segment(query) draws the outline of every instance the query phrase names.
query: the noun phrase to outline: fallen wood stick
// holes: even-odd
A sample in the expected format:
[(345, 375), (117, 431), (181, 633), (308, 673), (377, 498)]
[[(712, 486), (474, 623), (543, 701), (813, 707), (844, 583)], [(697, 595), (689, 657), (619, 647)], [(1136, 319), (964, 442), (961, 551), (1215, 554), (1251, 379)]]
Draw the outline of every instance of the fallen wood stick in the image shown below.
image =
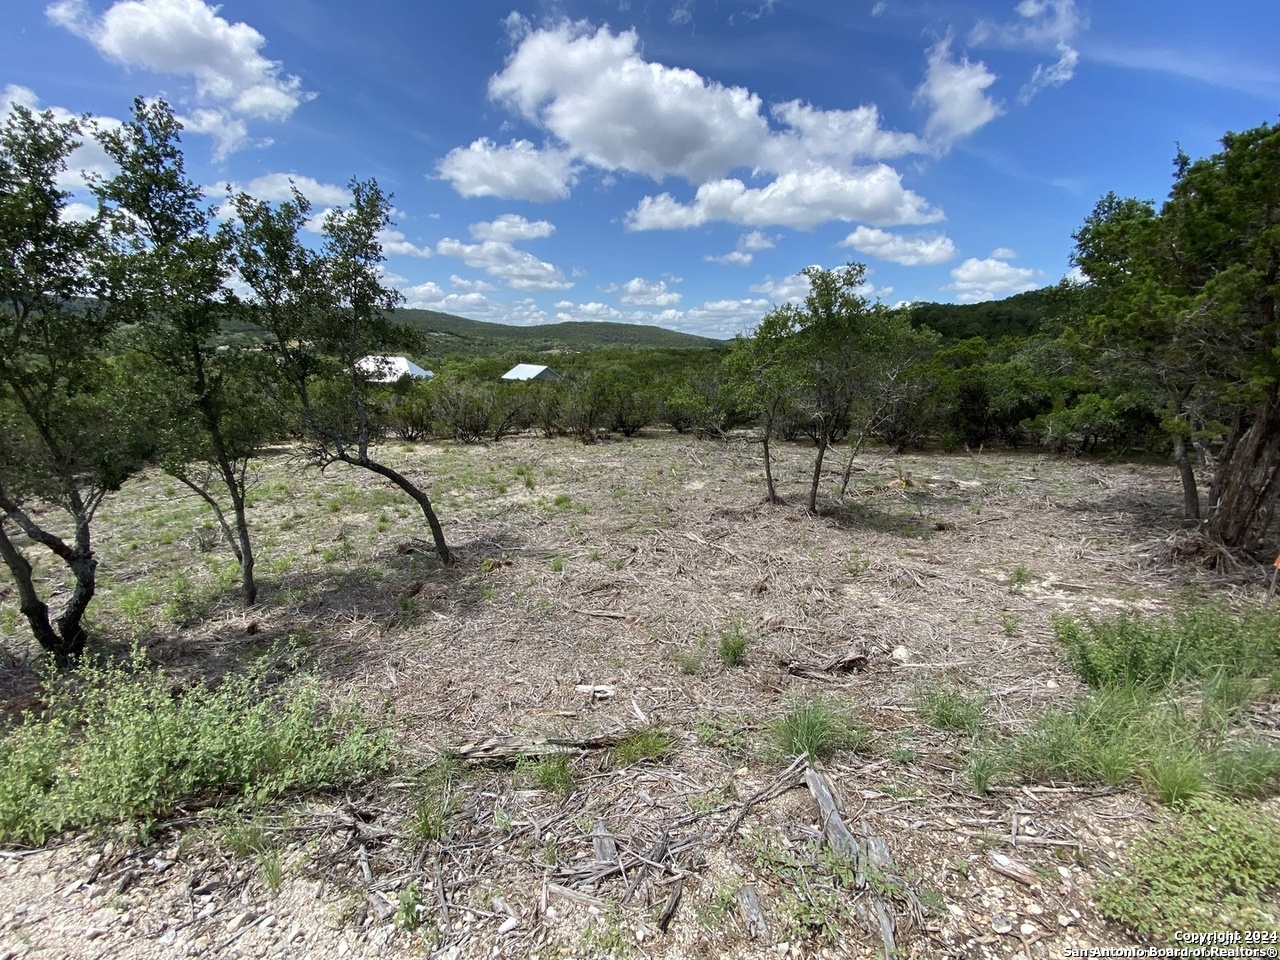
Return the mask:
[(999, 853), (994, 852), (990, 853), (991, 868), (997, 873), (1029, 886), (1034, 886), (1040, 882), (1040, 878), (1030, 867), (1018, 861)]
[(737, 894), (738, 905), (746, 923), (748, 934), (754, 939), (761, 939), (769, 936), (769, 929), (760, 906), (757, 893), (754, 885), (748, 884), (740, 888)]
[(723, 834), (726, 839), (732, 837), (753, 806), (779, 795), (797, 786), (802, 778), (802, 771), (808, 765), (805, 757), (797, 757), (788, 768), (781, 773), (773, 782), (743, 802), (742, 807), (726, 827)]
[(596, 861), (602, 863), (612, 863), (618, 860), (618, 853), (616, 841), (608, 831), (604, 819), (600, 818), (596, 823), (592, 832), (592, 841)]
[(658, 920), (658, 927), (665, 934), (674, 916), (682, 898), (683, 886), (682, 877), (673, 888), (662, 913)]
[(837, 674), (845, 674), (866, 669), (868, 662), (867, 655), (859, 652), (847, 652), (825, 661), (817, 662), (807, 662), (785, 659), (779, 661), (780, 665), (786, 669), (789, 674), (809, 678), (826, 680)]
[(483, 740), (466, 743), (454, 748), (450, 752), (461, 760), (476, 762), (509, 762), (521, 759), (568, 753), (584, 753), (588, 751), (613, 747), (626, 735), (627, 730), (580, 739), (560, 738), (530, 738), (517, 735), (499, 735)]
[(664, 827), (661, 834), (648, 852), (641, 868), (636, 874), (620, 902), (624, 905), (629, 903), (643, 881), (657, 865), (661, 865), (668, 855), (670, 848), (670, 836), (668, 830)]
[[(868, 889), (867, 875), (870, 870), (880, 877), (885, 875), (894, 867), (885, 841), (869, 834), (864, 825), (860, 842), (843, 821), (839, 804), (825, 778), (812, 765), (806, 765), (804, 779), (819, 809), (819, 818), (824, 839), (831, 848), (855, 864), (855, 885), (860, 889)], [(886, 960), (891, 960), (897, 953), (893, 919), (883, 898), (875, 889), (869, 889), (869, 905), (860, 918), (869, 933), (879, 932), (884, 946)]]

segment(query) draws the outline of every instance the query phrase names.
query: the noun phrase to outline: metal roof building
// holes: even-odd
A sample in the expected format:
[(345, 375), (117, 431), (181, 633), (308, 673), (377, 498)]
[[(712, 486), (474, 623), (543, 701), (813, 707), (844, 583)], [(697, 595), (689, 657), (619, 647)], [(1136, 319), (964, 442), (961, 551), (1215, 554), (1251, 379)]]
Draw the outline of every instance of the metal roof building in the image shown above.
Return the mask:
[(523, 364), (518, 364), (502, 376), (502, 380), (517, 380), (522, 381), (538, 379), (561, 379), (560, 375), (545, 365)]
[(369, 355), (357, 361), (356, 366), (361, 372), (369, 374), (371, 382), (384, 383), (393, 383), (406, 376), (417, 379), (429, 379), (434, 376), (433, 372), (424, 369), (405, 357), (388, 355)]

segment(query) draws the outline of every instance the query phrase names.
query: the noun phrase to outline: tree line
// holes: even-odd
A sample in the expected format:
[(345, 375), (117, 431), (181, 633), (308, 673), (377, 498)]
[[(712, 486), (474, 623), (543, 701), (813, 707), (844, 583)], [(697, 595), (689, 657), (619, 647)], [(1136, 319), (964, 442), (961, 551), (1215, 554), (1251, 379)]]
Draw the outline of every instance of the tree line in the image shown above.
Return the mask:
[[(1104, 196), (1075, 235), (1075, 260), (1086, 278), (975, 310), (930, 304), (890, 307), (863, 297), (864, 266), (805, 270), (811, 290), (803, 302), (779, 305), (726, 350), (611, 348), (551, 357), (561, 381), (508, 384), (497, 379), (521, 354), (447, 359), (432, 382), (375, 383), (356, 361), (392, 350), (422, 357), (422, 334), (395, 317), (400, 295), (383, 283), (381, 236), (390, 225), (391, 199), (374, 181), (351, 180), (351, 203), (324, 215), (316, 243), (302, 240), (313, 209), (300, 191), (274, 205), (240, 193), (218, 212), (184, 171), (179, 122), (166, 103), (139, 99), (130, 121), (111, 131), (14, 106), (0, 133), (0, 553), (15, 583), (21, 611), (38, 642), (62, 664), (76, 660), (89, 640), (83, 621), (97, 582), (91, 523), (103, 499), (148, 465), (157, 465), (206, 503), (240, 566), (242, 603), (257, 602), (254, 544), (245, 503), (251, 466), (267, 445), (286, 440), (313, 466), (343, 464), (379, 475), (416, 502), (442, 562), (454, 559), (427, 491), (377, 456), (386, 437), (493, 443), (522, 430), (594, 440), (604, 431), (633, 436), (654, 423), (706, 438), (748, 437), (761, 445), (766, 500), (779, 502), (772, 466), (777, 443), (807, 438), (815, 453), (805, 507), (819, 512), (826, 462), (840, 449), (838, 498), (846, 494), (853, 458), (870, 441), (901, 450), (928, 442), (951, 448), (1033, 443), (1055, 452), (1167, 452), (1176, 465), (1186, 513), (1205, 541), (1238, 553), (1259, 550), (1270, 534), (1280, 471), (1280, 385), (1275, 300), (1280, 254), (1280, 133), (1270, 125), (1224, 138), (1222, 153), (1194, 162), (1180, 153), (1165, 204)], [(115, 164), (114, 174), (88, 178), (98, 209), (85, 221), (68, 217), (69, 193), (58, 185), (83, 137), (95, 137)], [(47, 549), (62, 565), (71, 590), (55, 615), (39, 592), (27, 549)], [(229, 345), (222, 334), (228, 328), (256, 332)]]

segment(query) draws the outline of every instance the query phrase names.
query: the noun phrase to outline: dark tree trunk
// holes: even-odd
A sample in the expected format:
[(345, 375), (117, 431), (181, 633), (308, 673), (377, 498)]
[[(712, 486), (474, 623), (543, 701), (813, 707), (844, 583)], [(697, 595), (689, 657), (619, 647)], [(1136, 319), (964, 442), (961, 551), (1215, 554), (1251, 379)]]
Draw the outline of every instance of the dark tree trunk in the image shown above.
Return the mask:
[(243, 557), (236, 533), (228, 522), (224, 512), (216, 500), (203, 486), (181, 473), (175, 472), (172, 475), (199, 496), (210, 508), (214, 514), (225, 540), (235, 556), (238, 563), (242, 563)]
[(776, 490), (775, 482), (772, 470), (771, 455), (771, 424), (764, 431), (762, 436), (764, 467), (767, 491), (766, 496), (766, 501), (771, 504), (777, 504), (781, 502)]
[(242, 604), (247, 607), (256, 604), (258, 590), (254, 573), (255, 561), (247, 519), (243, 481), (242, 476), (239, 484), (228, 484), (232, 498), (239, 548), (237, 555), (241, 569), (241, 584)]
[(455, 559), (447, 544), (442, 527), (435, 513), (428, 495), (407, 478), (393, 469), (370, 459), (366, 456), (362, 457), (342, 456), (342, 460), (350, 465), (366, 469), (389, 480), (416, 501), (423, 512), (431, 532), (438, 557), (444, 564), (451, 564)]
[(817, 496), (821, 478), (823, 464), (828, 445), (826, 432), (821, 432), (819, 437), (808, 501), (808, 513), (817, 515)]
[(18, 591), (21, 612), (27, 620), (34, 636), (41, 647), (53, 655), (59, 666), (69, 666), (79, 658), (87, 643), (87, 634), (82, 625), (83, 615), (95, 592), (96, 560), (86, 545), (62, 556), (72, 573), (74, 580), (72, 595), (63, 613), (57, 618), (56, 625), (51, 621), (48, 607), (39, 597), (34, 585), (33, 568), (0, 525), (0, 557), (12, 574)]
[(1182, 486), (1184, 501), (1184, 517), (1189, 520), (1201, 520), (1200, 505), (1194, 467), (1187, 446), (1186, 439), (1181, 433), (1175, 437), (1174, 445), (1175, 461), (1178, 468)]
[(1262, 546), (1271, 523), (1280, 489), (1280, 383), (1271, 389), (1252, 421), (1237, 438), (1233, 435), (1218, 463), (1211, 489), (1210, 504), (1203, 526), (1205, 533), (1230, 548), (1252, 550)]

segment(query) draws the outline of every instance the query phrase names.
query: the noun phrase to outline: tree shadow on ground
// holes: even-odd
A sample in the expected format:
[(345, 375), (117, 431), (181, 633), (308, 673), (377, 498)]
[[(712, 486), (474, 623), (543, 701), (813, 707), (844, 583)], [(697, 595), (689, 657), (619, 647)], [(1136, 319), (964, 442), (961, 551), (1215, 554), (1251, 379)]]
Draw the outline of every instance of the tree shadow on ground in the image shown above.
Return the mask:
[[(198, 683), (217, 684), (223, 677), (264, 666), (269, 682), (283, 681), (299, 670), (324, 679), (337, 680), (355, 673), (375, 642), (436, 614), (455, 614), (487, 601), (491, 587), (485, 577), (508, 563), (511, 555), (552, 557), (555, 552), (527, 548), (522, 540), (481, 539), (456, 544), (457, 563), (441, 564), (427, 541), (409, 540), (390, 546), (371, 557), (362, 569), (312, 570), (259, 578), (259, 601), (253, 608), (240, 607), (238, 584), (194, 599), (184, 598), (182, 616), (170, 625), (137, 630), (120, 623), (91, 622), (91, 657), (125, 663), (138, 650), (149, 662), (169, 673), (176, 690)], [(0, 733), (28, 712), (39, 713), (43, 708), (47, 659), (33, 642), (24, 642), (20, 638), (0, 649)], [(173, 597), (159, 602), (173, 605)]]

